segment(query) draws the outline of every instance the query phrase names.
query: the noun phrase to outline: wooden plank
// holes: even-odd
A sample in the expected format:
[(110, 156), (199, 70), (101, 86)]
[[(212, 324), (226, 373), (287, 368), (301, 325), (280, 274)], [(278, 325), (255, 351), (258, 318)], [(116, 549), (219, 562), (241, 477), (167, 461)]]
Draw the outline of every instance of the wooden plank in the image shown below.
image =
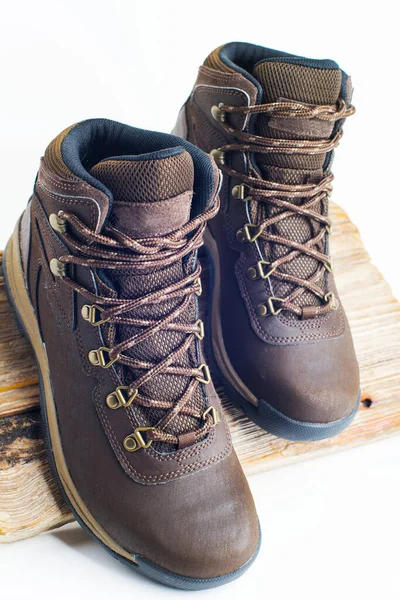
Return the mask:
[(44, 443), (41, 436), (39, 409), (27, 413), (0, 418), (0, 543), (24, 539), (74, 520), (62, 498), (45, 457)]
[[(393, 296), (389, 286), (371, 261), (360, 239), (358, 230), (340, 208), (332, 205), (333, 220), (332, 251), (339, 291), (350, 321), (361, 371), (362, 402), (359, 413), (352, 425), (340, 435), (330, 439), (311, 443), (296, 443), (276, 438), (268, 434), (246, 419), (241, 412), (223, 401), (231, 428), (234, 444), (246, 473), (254, 473), (341, 450), (396, 434), (400, 428), (400, 305)], [(28, 537), (71, 520), (72, 517), (60, 498), (45, 458), (39, 427), (40, 420), (39, 411), (33, 410), (25, 415), (27, 410), (37, 406), (38, 400), (37, 376), (34, 358), (29, 346), (19, 333), (5, 295), (4, 287), (0, 281), (0, 418), (0, 507), (0, 543)]]
[[(7, 298), (3, 277), (0, 273), (0, 417), (26, 412), (37, 406), (39, 401), (38, 378), (35, 359), (30, 345), (26, 339), (19, 331)], [(2, 252), (0, 252), (0, 265), (2, 260)]]

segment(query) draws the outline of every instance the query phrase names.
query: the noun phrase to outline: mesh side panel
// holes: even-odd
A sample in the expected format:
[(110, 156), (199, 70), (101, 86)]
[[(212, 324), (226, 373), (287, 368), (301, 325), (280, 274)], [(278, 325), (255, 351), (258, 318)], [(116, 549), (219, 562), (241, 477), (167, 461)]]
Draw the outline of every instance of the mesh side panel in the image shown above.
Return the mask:
[(313, 170), (297, 165), (297, 168), (285, 168), (272, 166), (268, 165), (268, 174), (271, 180), (291, 185), (293, 184), (310, 183), (319, 183), (321, 175), (321, 170), (317, 168)]
[[(281, 62), (262, 62), (255, 69), (254, 74), (263, 87), (266, 102), (274, 102), (281, 98), (316, 104), (334, 104), (339, 97), (342, 75), (341, 70), (318, 69)], [(306, 155), (274, 154), (258, 154), (257, 159), (263, 178), (281, 183), (294, 184), (320, 181), (323, 175), (322, 169), (327, 155)], [(270, 232), (298, 243), (305, 243), (319, 232), (321, 226), (316, 222), (302, 216), (293, 215), (272, 226)], [(278, 127), (269, 127), (269, 117), (260, 114), (256, 123), (256, 133), (264, 137), (294, 139), (319, 139), (305, 129), (303, 133), (280, 132)], [(318, 261), (305, 255), (301, 255), (278, 269), (281, 271), (301, 278), (307, 279), (315, 273), (319, 265)], [(266, 204), (254, 204), (251, 208), (253, 222), (260, 222), (283, 211)], [(290, 252), (290, 248), (284, 245), (264, 243), (264, 252), (270, 261), (284, 256)], [(296, 287), (289, 283), (282, 282), (272, 276), (271, 281), (275, 296), (286, 298)], [(305, 292), (294, 301), (299, 306), (318, 305), (322, 302), (311, 292)], [(325, 213), (323, 206), (315, 206), (314, 211)], [(305, 200), (292, 198), (293, 203), (302, 204)], [(325, 244), (321, 243), (318, 249), (323, 252)]]
[(234, 70), (229, 67), (220, 59), (219, 55), (220, 51), (223, 47), (222, 45), (216, 49), (205, 59), (204, 64), (205, 66), (218, 71), (223, 72), (234, 72)]
[(263, 62), (258, 64), (255, 70), (254, 75), (260, 82), (263, 88), (266, 102), (272, 102), (281, 97), (308, 103), (317, 104), (333, 104), (337, 101), (340, 91), (342, 79), (342, 72), (338, 69), (323, 69), (307, 67), (290, 63), (278, 62)]
[[(177, 264), (161, 270), (133, 276), (127, 271), (121, 270), (108, 273), (118, 287), (120, 296), (126, 298), (134, 298), (156, 290), (161, 289), (183, 277), (183, 271), (182, 264)], [(176, 349), (186, 338), (185, 333), (170, 331), (159, 331), (150, 338), (128, 350), (125, 354), (136, 359), (156, 363), (164, 359)], [(185, 391), (189, 382), (187, 377), (163, 373), (154, 377), (140, 389), (140, 394), (151, 399), (161, 399), (174, 402), (178, 401)], [(169, 313), (180, 303), (176, 299), (166, 302), (141, 306), (133, 314), (125, 314), (136, 318), (158, 320)], [(166, 431), (176, 435), (187, 432), (199, 427), (200, 423), (198, 419), (180, 414), (171, 424)], [(163, 410), (132, 405), (132, 409), (140, 421), (153, 426), (166, 414)], [(199, 363), (193, 346), (175, 364), (182, 367), (197, 367)], [(127, 339), (143, 330), (130, 326), (117, 326), (116, 341)], [(195, 302), (192, 298), (189, 308), (175, 321), (181, 323), (194, 323), (196, 316)], [(192, 397), (189, 406), (203, 412), (205, 408), (205, 398), (202, 390), (198, 388)], [(121, 372), (127, 384), (131, 383), (144, 372), (125, 368)], [(173, 446), (162, 443), (155, 443), (154, 448), (161, 451), (173, 450)]]
[[(321, 170), (325, 160), (325, 155), (305, 155), (273, 154), (265, 155), (259, 155), (258, 164), (268, 167), (266, 166), (280, 167), (283, 169), (297, 169), (314, 171), (318, 169)], [(279, 137), (277, 136), (267, 135), (265, 128), (262, 134), (265, 137)], [(287, 140), (290, 136), (286, 135)], [(261, 123), (260, 125), (260, 134), (261, 132)]]
[(124, 201), (151, 202), (170, 198), (193, 188), (194, 172), (193, 161), (187, 151), (180, 154), (156, 160), (143, 160), (139, 161), (121, 160), (105, 160), (94, 166), (91, 170), (91, 174), (102, 182), (112, 192), (116, 201)]
[(61, 177), (65, 177), (70, 179), (79, 180), (69, 169), (65, 164), (62, 158), (61, 149), (61, 145), (64, 139), (68, 133), (76, 126), (72, 125), (59, 134), (49, 145), (46, 150), (44, 156), (45, 162), (48, 168), (55, 173)]

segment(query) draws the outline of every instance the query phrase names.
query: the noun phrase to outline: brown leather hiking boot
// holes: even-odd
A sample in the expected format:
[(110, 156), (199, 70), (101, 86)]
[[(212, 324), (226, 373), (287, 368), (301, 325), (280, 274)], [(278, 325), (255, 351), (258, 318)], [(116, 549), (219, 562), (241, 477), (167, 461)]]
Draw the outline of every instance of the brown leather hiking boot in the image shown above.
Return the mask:
[(328, 215), (328, 201), (332, 187), (331, 163), (334, 149), (339, 143), (345, 118), (355, 112), (350, 103), (352, 89), (350, 79), (333, 61), (307, 59), (244, 43), (230, 43), (215, 50), (200, 69), (192, 94), (182, 109), (174, 131), (213, 155), (224, 174), (220, 213), (210, 223), (205, 236), (205, 243), (213, 266), (212, 345), (216, 368), (230, 398), (242, 407), (250, 418), (270, 432), (288, 439), (315, 440), (335, 435), (344, 429), (355, 416), (359, 401), (359, 373), (348, 323), (336, 291), (329, 252), (330, 221)]
[(207, 220), (218, 211), (219, 172), (212, 160), (199, 149), (174, 136), (140, 130), (106, 120), (90, 120), (71, 127), (58, 136), (45, 151), (31, 200), (5, 250), (5, 273), (11, 301), (35, 351), (40, 372), (42, 414), (52, 468), (78, 521), (119, 560), (136, 567), (139, 572), (169, 585), (187, 589), (209, 588), (232, 580), (245, 571), (257, 554), (259, 542), (258, 521), (249, 488), (232, 446), (230, 436), (202, 354), (203, 325), (198, 316), (198, 297), (201, 293), (200, 269), (197, 258)]

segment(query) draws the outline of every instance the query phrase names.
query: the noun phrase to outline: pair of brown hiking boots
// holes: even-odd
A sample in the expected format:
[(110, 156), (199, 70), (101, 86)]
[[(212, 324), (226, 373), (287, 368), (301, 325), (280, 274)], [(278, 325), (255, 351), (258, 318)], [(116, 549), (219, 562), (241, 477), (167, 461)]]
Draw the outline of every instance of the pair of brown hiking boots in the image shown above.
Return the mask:
[[(117, 558), (153, 579), (184, 589), (202, 589), (228, 582), (243, 573), (257, 556), (261, 532), (252, 497), (231, 443), (229, 430), (211, 381), (209, 363), (223, 385), (230, 400), (243, 408), (249, 418), (271, 433), (293, 440), (316, 440), (337, 434), (351, 422), (357, 410), (359, 394), (358, 370), (349, 328), (334, 284), (329, 247), (328, 202), (332, 185), (331, 164), (345, 118), (352, 114), (350, 78), (331, 60), (310, 60), (244, 43), (230, 43), (213, 52), (200, 69), (194, 89), (181, 112), (173, 135), (145, 131), (103, 119), (85, 121), (67, 129), (50, 144), (41, 163), (33, 194), (7, 246), (4, 260), (7, 286), (18, 317), (36, 352), (41, 382), (41, 406), (49, 458), (56, 477), (78, 521)], [(198, 313), (202, 290), (198, 252), (204, 239), (210, 265), (209, 323), (203, 323)], [(209, 352), (203, 353), (203, 337)]]

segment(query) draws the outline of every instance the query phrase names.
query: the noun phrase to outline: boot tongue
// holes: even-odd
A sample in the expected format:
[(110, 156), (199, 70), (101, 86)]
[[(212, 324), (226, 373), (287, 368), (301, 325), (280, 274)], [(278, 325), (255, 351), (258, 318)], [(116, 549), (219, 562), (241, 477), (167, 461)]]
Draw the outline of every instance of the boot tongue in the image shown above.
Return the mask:
[(182, 148), (172, 148), (163, 151), (142, 156), (112, 157), (101, 161), (91, 169), (91, 174), (108, 188), (113, 196), (112, 210), (109, 217), (110, 223), (121, 231), (135, 238), (140, 238), (164, 235), (182, 227), (189, 219), (193, 192), (194, 166), (190, 154)]
[[(342, 81), (342, 72), (333, 61), (307, 61), (311, 66), (304, 65), (304, 58), (301, 63), (266, 60), (259, 62), (254, 68), (253, 74), (263, 89), (263, 103), (292, 101), (318, 105), (335, 104), (339, 98)], [(287, 184), (318, 183), (323, 177), (323, 168), (327, 154), (260, 154), (256, 156), (261, 175), (264, 179)], [(262, 114), (256, 119), (255, 134), (270, 138), (311, 140), (326, 139), (332, 135), (333, 123), (312, 119), (269, 117)], [(317, 234), (320, 226), (317, 222), (301, 216), (293, 215), (275, 224), (273, 228), (275, 234), (300, 243), (305, 243)], [(310, 278), (319, 266), (318, 261), (305, 255), (300, 256), (282, 266), (280, 270), (289, 274), (305, 278)], [(277, 208), (268, 207), (260, 203), (251, 207), (253, 222), (259, 222), (279, 212)], [(266, 243), (264, 249), (267, 260), (275, 260), (289, 253), (289, 247), (277, 244), (271, 245)], [(277, 279), (273, 282), (275, 295), (284, 298), (296, 288)], [(306, 291), (294, 301), (300, 306), (315, 305), (321, 304), (318, 298), (310, 292)], [(300, 204), (304, 201), (300, 198), (291, 198), (293, 203)], [(314, 210), (323, 212), (323, 206), (314, 206)], [(322, 242), (320, 250), (324, 250)]]

